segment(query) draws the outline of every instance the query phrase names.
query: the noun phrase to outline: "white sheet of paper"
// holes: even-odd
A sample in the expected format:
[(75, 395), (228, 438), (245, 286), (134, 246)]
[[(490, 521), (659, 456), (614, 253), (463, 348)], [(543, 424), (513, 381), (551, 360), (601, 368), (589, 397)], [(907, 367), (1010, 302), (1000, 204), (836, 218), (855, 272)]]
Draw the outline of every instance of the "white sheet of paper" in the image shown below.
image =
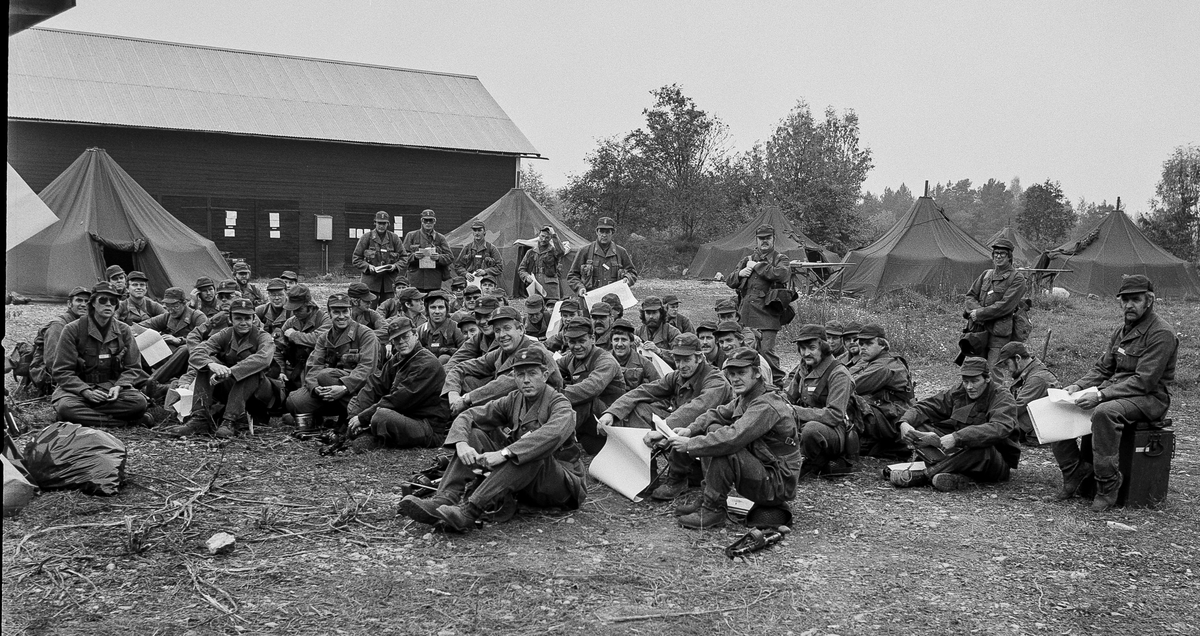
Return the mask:
[(666, 420), (656, 414), (652, 414), (652, 419), (656, 430), (664, 435), (669, 439), (674, 438), (679, 436), (667, 425)]
[(637, 306), (638, 301), (634, 296), (628, 284), (622, 280), (601, 287), (587, 292), (585, 296), (585, 300), (589, 309), (593, 305), (598, 302), (602, 302), (604, 296), (611, 293), (616, 294), (621, 301), (623, 308), (627, 310)]
[(918, 461), (916, 462), (906, 462), (889, 465), (888, 468), (893, 471), (910, 470), (914, 471), (919, 470), (923, 470), (927, 467), (923, 461)]
[(158, 331), (147, 328), (135, 337), (136, 342), (140, 352), (147, 365), (153, 367), (154, 365), (170, 356), (172, 352)]
[(638, 428), (609, 427), (606, 444), (592, 461), (589, 468), (590, 475), (624, 496), (635, 502), (641, 501), (637, 494), (649, 485), (651, 477), (651, 450), (642, 441), (646, 431)]
[(546, 292), (544, 288), (537, 280), (535, 276), (531, 275), (531, 281), (526, 288), (527, 296), (539, 295), (545, 297)]
[(754, 502), (748, 499), (734, 496), (727, 496), (727, 506), (730, 511), (739, 514), (747, 514), (754, 504)]
[(195, 380), (185, 388), (182, 387), (173, 391), (178, 395), (178, 400), (170, 405), (178, 413), (180, 418), (186, 418), (192, 412)]
[(1027, 406), (1030, 418), (1040, 443), (1044, 444), (1056, 441), (1072, 439), (1091, 434), (1090, 412), (1082, 409), (1074, 404), (1071, 398), (1079, 395), (1065, 397), (1067, 392), (1056, 389), (1049, 389), (1048, 393), (1055, 392), (1062, 394), (1054, 396), (1050, 395), (1032, 402)]
[(236, 236), (236, 232), (234, 228), (225, 228), (224, 233), (224, 237), (234, 237)]
[(560, 300), (555, 303), (552, 309), (550, 320), (547, 326), (546, 337), (548, 339), (557, 334), (561, 328), (562, 319), (560, 314), (560, 310), (564, 300)]
[(1095, 387), (1090, 387), (1073, 394), (1069, 394), (1064, 390), (1050, 387), (1047, 391), (1047, 396), (1052, 402), (1061, 403), (1066, 403), (1075, 404), (1078, 399), (1086, 395), (1099, 393), (1099, 389)]
[(664, 377), (673, 370), (660, 356), (652, 352), (643, 350), (642, 355), (650, 360), (660, 375)]

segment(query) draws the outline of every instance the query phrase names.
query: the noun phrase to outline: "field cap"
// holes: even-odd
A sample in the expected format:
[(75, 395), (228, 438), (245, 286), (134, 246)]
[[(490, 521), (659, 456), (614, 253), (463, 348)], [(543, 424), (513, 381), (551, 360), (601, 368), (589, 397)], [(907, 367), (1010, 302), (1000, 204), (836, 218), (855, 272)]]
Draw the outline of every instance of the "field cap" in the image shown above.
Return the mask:
[(858, 339), (861, 340), (877, 338), (886, 338), (886, 333), (884, 327), (876, 323), (870, 323), (863, 326), (858, 334)]
[(485, 274), (478, 279), (480, 283), (487, 281), (491, 282), (494, 285), (496, 285), (496, 278), (489, 274)]
[(862, 328), (862, 324), (856, 321), (852, 321), (845, 325), (842, 335), (845, 336), (855, 336), (861, 332)]
[(717, 322), (712, 320), (706, 320), (701, 322), (697, 325), (696, 330), (697, 334), (702, 331), (706, 331), (711, 333), (715, 333), (717, 329)]
[(559, 308), (560, 313), (566, 311), (578, 313), (580, 310), (580, 306), (577, 300), (571, 299), (563, 301)]
[(502, 306), (494, 310), (488, 320), (489, 323), (496, 323), (506, 320), (510, 320), (514, 321), (518, 324), (522, 324), (522, 316), (516, 309), (509, 306)]
[(306, 285), (296, 284), (289, 289), (287, 293), (287, 301), (284, 306), (286, 310), (295, 310), (305, 306), (313, 304), (311, 293), (309, 289)]
[(623, 309), (623, 304), (619, 297), (614, 293), (609, 293), (602, 297), (601, 301), (609, 305), (614, 310), (618, 310)]
[(755, 235), (759, 238), (773, 236), (775, 235), (775, 229), (770, 225), (764, 224), (757, 227)]
[(463, 288), (467, 285), (465, 277), (457, 276), (451, 279), (451, 288), (454, 289), (459, 288)]
[(424, 294), (414, 287), (404, 287), (395, 294), (397, 300), (401, 301), (420, 300), (424, 298)]
[(642, 300), (641, 307), (642, 311), (657, 311), (663, 308), (662, 300), (656, 296), (648, 296)]
[(272, 278), (268, 283), (266, 287), (266, 291), (282, 291), (287, 289), (287, 284), (283, 279), (279, 278)]
[(825, 325), (825, 330), (828, 336), (842, 336), (845, 332), (842, 323), (838, 321), (828, 321)]
[(609, 217), (605, 216), (606, 217), (600, 217), (597, 223), (596, 229), (615, 229), (615, 223), (613, 219)]
[(673, 355), (693, 355), (701, 353), (701, 345), (697, 336), (691, 333), (683, 333), (676, 337), (672, 342), (670, 353)]
[(240, 293), (240, 288), (237, 283), (237, 282), (231, 279), (224, 279), (216, 287), (218, 293)]
[(1027, 358), (1031, 357), (1024, 342), (1009, 342), (1002, 347), (998, 355), (996, 363), (999, 364), (1018, 357)]
[(436, 289), (424, 295), (423, 300), (424, 304), (427, 306), (434, 301), (440, 299), (449, 304), (449, 297), (447, 293), (440, 289)]
[(126, 274), (125, 273), (122, 267), (118, 265), (112, 265), (105, 269), (105, 279), (110, 280), (115, 276)]
[(375, 215), (374, 220), (377, 222), (381, 221), (386, 222), (391, 222), (390, 215), (385, 211), (378, 211)]
[(1148, 277), (1139, 274), (1123, 276), (1122, 283), (1117, 296), (1119, 297), (1127, 294), (1153, 292), (1154, 288), (1153, 284)]
[(731, 298), (728, 298), (718, 301), (714, 307), (714, 312), (719, 313), (733, 311), (737, 311), (737, 304), (735, 300)]
[(987, 375), (988, 371), (988, 363), (986, 359), (979, 357), (972, 356), (964, 359), (961, 368), (961, 377), (971, 377)]
[(243, 261), (238, 261), (233, 265), (233, 270), (235, 273), (244, 271), (247, 272), (251, 272), (251, 269), (248, 264)]
[(178, 287), (170, 287), (163, 293), (163, 301), (174, 301), (182, 303), (186, 301), (186, 295), (183, 289)]
[(285, 280), (290, 281), (294, 283), (298, 282), (298, 278), (297, 274), (293, 271), (289, 270), (284, 270), (280, 276), (281, 279)]
[(247, 299), (243, 299), (239, 298), (234, 300), (231, 304), (229, 310), (231, 314), (235, 314), (255, 315), (255, 308), (253, 302)]
[(475, 221), (471, 226), (472, 231), (473, 230), (477, 230), (475, 229), (484, 230), (485, 229), (485, 225), (480, 221)]
[(430, 219), (436, 219), (436, 215), (433, 209), (424, 209), (421, 214), (421, 220)]
[(144, 273), (140, 271), (134, 270), (127, 275), (127, 281), (139, 281), (148, 282), (148, 277)]
[(742, 326), (738, 323), (734, 321), (723, 321), (718, 324), (714, 334), (719, 335), (725, 333), (732, 333), (740, 335), (742, 334)]
[(331, 309), (335, 307), (344, 308), (350, 308), (351, 306), (349, 295), (344, 293), (335, 293), (330, 295), (327, 301), (327, 308)]
[(676, 294), (665, 294), (662, 298), (663, 304), (668, 306), (678, 304), (681, 302)]
[(573, 338), (593, 334), (594, 330), (592, 322), (582, 317), (574, 317), (567, 320), (562, 331), (566, 337)]
[(477, 324), (477, 318), (473, 311), (462, 310), (455, 313), (451, 318), (457, 325), (461, 326), (465, 324)]
[(631, 334), (635, 333), (636, 330), (632, 322), (624, 318), (617, 318), (610, 327), (610, 331), (622, 331)]
[(792, 342), (801, 343), (816, 340), (827, 340), (827, 332), (823, 326), (815, 324), (804, 324), (799, 329), (796, 337)]
[(489, 295), (481, 298), (477, 303), (475, 309), (475, 313), (485, 317), (490, 315), (497, 310), (500, 305), (497, 298)]
[(727, 357), (723, 365), (722, 369), (748, 367), (757, 367), (759, 363), (759, 356), (755, 350), (745, 347), (738, 347)]
[(531, 313), (536, 313), (542, 311), (545, 306), (545, 301), (542, 296), (535, 294), (525, 299), (524, 306)]
[(998, 250), (1006, 251), (1011, 254), (1014, 250), (1015, 246), (1010, 240), (1003, 238), (996, 240), (991, 247), (993, 251)]
[(414, 327), (411, 319), (405, 316), (396, 316), (387, 322), (387, 332), (389, 340), (399, 337), (413, 331)]
[(350, 283), (347, 294), (351, 298), (367, 301), (374, 300), (377, 296), (371, 292), (365, 284), (360, 282)]
[(607, 302), (597, 302), (592, 305), (589, 312), (594, 316), (608, 316), (612, 314), (612, 308)]
[(118, 299), (120, 296), (109, 282), (105, 281), (102, 281), (97, 283), (92, 287), (89, 298), (93, 298), (102, 294), (111, 296)]
[(545, 368), (547, 365), (548, 352), (543, 349), (539, 346), (530, 346), (522, 349), (515, 355), (510, 365), (511, 368), (535, 366)]
[[(73, 298), (79, 296), (90, 297), (92, 292), (88, 289), (81, 286), (77, 286), (72, 289), (67, 298)], [(171, 289), (177, 289), (176, 287)]]
[(480, 288), (474, 284), (466, 286), (463, 292), (464, 296), (469, 295), (475, 294), (477, 295), (482, 293)]

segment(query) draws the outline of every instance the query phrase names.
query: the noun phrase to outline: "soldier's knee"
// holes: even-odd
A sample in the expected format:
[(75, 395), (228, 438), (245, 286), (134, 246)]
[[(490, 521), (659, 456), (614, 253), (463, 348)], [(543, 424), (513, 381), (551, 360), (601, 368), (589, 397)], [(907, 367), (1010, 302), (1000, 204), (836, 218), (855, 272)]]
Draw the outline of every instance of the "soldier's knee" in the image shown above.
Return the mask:
[(287, 397), (285, 401), (285, 406), (288, 411), (294, 414), (307, 412), (311, 410), (310, 405), (311, 400), (310, 393), (307, 388), (302, 387), (291, 392)]
[(317, 373), (316, 379), (318, 386), (333, 386), (341, 384), (340, 380), (345, 375), (343, 371), (339, 369), (325, 369)]

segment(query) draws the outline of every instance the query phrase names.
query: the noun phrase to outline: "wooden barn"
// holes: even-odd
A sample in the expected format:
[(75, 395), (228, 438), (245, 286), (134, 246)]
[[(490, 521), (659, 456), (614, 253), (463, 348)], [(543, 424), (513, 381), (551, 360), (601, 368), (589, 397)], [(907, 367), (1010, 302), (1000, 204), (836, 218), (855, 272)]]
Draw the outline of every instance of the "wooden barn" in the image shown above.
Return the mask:
[(8, 161), (35, 191), (40, 191), (88, 147), (101, 147), (167, 210), (235, 258), (246, 259), (258, 277), (276, 276), (284, 269), (317, 272), (348, 267), (357, 236), (371, 228), (374, 212), (386, 210), (399, 230), (417, 229), (422, 209), (436, 210), (439, 230), (446, 234), (515, 187), (522, 157), (540, 156), (476, 77), (75, 32), (33, 28), (9, 38)]

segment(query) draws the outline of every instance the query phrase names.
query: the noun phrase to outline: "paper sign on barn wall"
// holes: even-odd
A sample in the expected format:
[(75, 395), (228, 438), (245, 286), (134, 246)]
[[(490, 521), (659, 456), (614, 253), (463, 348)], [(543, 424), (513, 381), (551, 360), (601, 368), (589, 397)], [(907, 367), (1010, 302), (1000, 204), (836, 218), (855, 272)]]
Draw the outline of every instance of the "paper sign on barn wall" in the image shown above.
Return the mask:
[(281, 235), (280, 230), (274, 229), (270, 231), (270, 238), (273, 239), (277, 239), (281, 238)]
[(231, 228), (225, 228), (224, 232), (224, 236), (228, 238), (235, 237), (235, 229)]
[(237, 211), (230, 210), (226, 210), (226, 226), (232, 226), (236, 225), (237, 221)]
[(269, 222), (270, 228), (280, 228), (280, 214), (272, 212), (273, 213), (269, 213)]

